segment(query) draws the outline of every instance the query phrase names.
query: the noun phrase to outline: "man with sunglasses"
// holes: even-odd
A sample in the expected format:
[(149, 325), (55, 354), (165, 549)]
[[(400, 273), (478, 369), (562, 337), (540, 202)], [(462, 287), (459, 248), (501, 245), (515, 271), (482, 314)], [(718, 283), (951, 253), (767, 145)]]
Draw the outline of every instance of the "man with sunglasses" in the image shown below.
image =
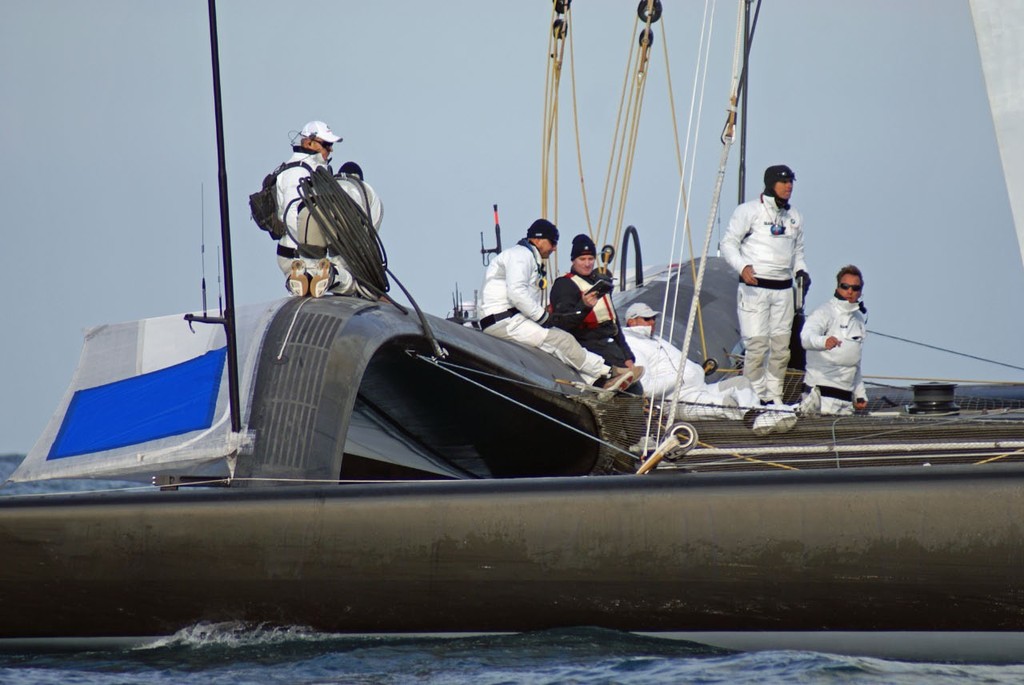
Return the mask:
[(806, 320), (801, 333), (801, 342), (806, 351), (805, 397), (818, 393), (821, 401), (820, 410), (823, 415), (851, 415), (854, 409), (863, 410), (867, 405), (866, 389), (861, 374), (862, 345), (866, 334), (867, 311), (860, 299), (864, 284), (861, 271), (854, 265), (846, 265), (837, 272), (837, 287), (833, 297), (814, 311)]
[(801, 279), (804, 295), (811, 282), (804, 258), (803, 225), (801, 216), (790, 204), (796, 174), (785, 164), (767, 167), (764, 176), (764, 190), (758, 199), (738, 205), (732, 216), (720, 244), (721, 254), (738, 275), (737, 312), (745, 353), (743, 372), (763, 402), (782, 404), (784, 378), (790, 355), (789, 347), (795, 310), (793, 289), (794, 277)]
[(308, 295), (321, 296), (333, 285), (343, 291), (352, 290), (352, 276), (346, 271), (340, 273), (328, 260), (302, 257), (294, 238), (298, 233), (299, 193), (298, 187), (301, 179), (311, 174), (317, 168), (328, 165), (333, 146), (342, 140), (322, 121), (310, 121), (301, 130), (298, 144), (293, 144), (293, 154), (285, 163), (286, 168), (278, 174), (275, 191), (279, 218), (288, 227), (288, 232), (278, 241), (277, 254), (279, 267), (286, 277), (286, 287), (290, 294), (301, 297)]

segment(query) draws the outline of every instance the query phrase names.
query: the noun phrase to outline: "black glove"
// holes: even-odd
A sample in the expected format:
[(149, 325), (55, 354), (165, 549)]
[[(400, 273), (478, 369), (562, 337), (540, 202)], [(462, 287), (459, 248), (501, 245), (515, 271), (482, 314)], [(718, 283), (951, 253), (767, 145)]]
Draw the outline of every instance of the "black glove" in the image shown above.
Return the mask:
[(581, 310), (570, 312), (547, 312), (545, 317), (538, 322), (542, 327), (547, 328), (557, 327), (568, 331), (575, 327), (579, 322), (579, 318), (583, 311)]
[(803, 270), (796, 271), (796, 278), (801, 279), (802, 277), (802, 288), (803, 294), (805, 297), (809, 290), (811, 283), (811, 278), (807, 272)]

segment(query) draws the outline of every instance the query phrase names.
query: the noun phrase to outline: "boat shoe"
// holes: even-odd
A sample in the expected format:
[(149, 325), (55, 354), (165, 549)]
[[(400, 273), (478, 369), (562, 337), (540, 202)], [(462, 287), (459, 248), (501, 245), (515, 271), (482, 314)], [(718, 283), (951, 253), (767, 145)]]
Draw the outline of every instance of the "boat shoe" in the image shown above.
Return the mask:
[(291, 272), (286, 281), (286, 288), (292, 296), (299, 297), (303, 297), (309, 293), (309, 278), (306, 272), (304, 263), (300, 260), (294, 260), (291, 265)]
[(332, 265), (328, 259), (321, 259), (318, 263), (316, 269), (311, 278), (309, 288), (309, 293), (311, 297), (318, 298), (324, 295), (333, 284), (334, 280), (333, 269)]
[(754, 435), (763, 436), (788, 432), (794, 428), (798, 419), (793, 407), (772, 402), (772, 403), (764, 408), (763, 413), (756, 417), (753, 426)]
[(631, 368), (623, 367), (611, 366), (610, 375), (612, 378), (631, 371), (635, 374), (634, 381), (635, 382), (639, 381), (644, 374), (645, 370), (643, 366), (635, 365)]
[(634, 366), (632, 369), (624, 369), (616, 367), (612, 367), (612, 372), (611, 376), (602, 386), (602, 390), (614, 392), (623, 391), (634, 383), (643, 374), (643, 367)]

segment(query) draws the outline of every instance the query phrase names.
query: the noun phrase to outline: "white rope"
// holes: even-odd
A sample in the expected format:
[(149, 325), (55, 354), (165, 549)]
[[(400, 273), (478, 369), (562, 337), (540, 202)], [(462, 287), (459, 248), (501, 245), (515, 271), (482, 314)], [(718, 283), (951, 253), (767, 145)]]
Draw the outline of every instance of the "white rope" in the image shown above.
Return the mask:
[[(702, 114), (711, 42), (717, 0), (705, 0), (693, 78), (686, 133), (684, 138), (683, 167), (680, 178), (676, 209), (669, 255), (675, 254), (678, 241), (680, 254), (684, 242), (680, 236), (680, 212), (685, 216), (684, 225), (688, 225), (688, 204), (685, 199), (692, 190), (692, 186), (684, 191), (688, 162), (691, 170), (695, 164), (697, 144), (699, 140), (700, 118)], [(663, 317), (658, 335), (671, 341), (675, 322), (674, 317), (668, 317), (672, 319), (667, 338), (664, 331), (665, 321)], [(678, 302), (679, 280), (679, 269), (675, 273), (676, 279), (675, 294), (671, 311), (675, 311)], [(649, 437), (652, 432), (653, 412), (648, 415), (645, 434)], [(668, 311), (668, 297), (669, 289), (666, 287), (662, 303), (662, 311)], [(664, 390), (657, 399), (660, 404), (666, 399)], [(655, 431), (659, 440), (663, 426), (658, 425)], [(685, 352), (680, 367), (685, 368)], [(673, 277), (670, 265), (669, 272), (669, 281)], [(691, 141), (693, 141), (693, 152), (691, 153)], [(682, 372), (677, 368), (677, 374)]]
[[(764, 447), (745, 447), (741, 449), (719, 448), (695, 448), (687, 455), (693, 457), (706, 456), (722, 456), (735, 454), (763, 456), (772, 455), (781, 455), (818, 454), (835, 452), (850, 453), (872, 453), (887, 452), (896, 453), (925, 452), (929, 451), (938, 452), (945, 450), (1015, 449), (1024, 447), (1024, 440), (1006, 440), (1004, 441), (982, 441), (937, 443), (933, 442), (904, 443), (854, 444), (839, 445), (828, 443), (802, 446), (790, 445), (779, 445)], [(924, 454), (919, 456), (935, 456)]]
[[(740, 58), (740, 50), (743, 32), (743, 14), (744, 0), (740, 0), (738, 7), (732, 77), (728, 110), (728, 122), (722, 136), (723, 143), (701, 257), (701, 262), (694, 288), (682, 350), (683, 362), (678, 370), (669, 416), (669, 421), (673, 420), (678, 402), (678, 394), (683, 382), (685, 364), (690, 346), (704, 276), (706, 271), (707, 257), (719, 204), (729, 154), (734, 138), (735, 115), (739, 80)], [(677, 276), (676, 288), (678, 292), (679, 280)]]

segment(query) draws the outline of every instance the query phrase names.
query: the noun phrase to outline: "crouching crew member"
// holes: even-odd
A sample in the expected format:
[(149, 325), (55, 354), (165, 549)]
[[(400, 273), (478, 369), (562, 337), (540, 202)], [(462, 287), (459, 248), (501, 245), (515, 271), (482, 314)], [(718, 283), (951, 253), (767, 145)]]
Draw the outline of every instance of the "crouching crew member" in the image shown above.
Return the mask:
[(837, 285), (834, 297), (819, 307), (807, 318), (801, 333), (801, 341), (806, 353), (805, 393), (820, 392), (822, 414), (839, 415), (852, 414), (854, 409), (866, 409), (867, 395), (861, 372), (861, 363), (863, 344), (866, 334), (867, 311), (860, 299), (864, 284), (861, 272), (855, 265), (843, 266), (837, 274)]

